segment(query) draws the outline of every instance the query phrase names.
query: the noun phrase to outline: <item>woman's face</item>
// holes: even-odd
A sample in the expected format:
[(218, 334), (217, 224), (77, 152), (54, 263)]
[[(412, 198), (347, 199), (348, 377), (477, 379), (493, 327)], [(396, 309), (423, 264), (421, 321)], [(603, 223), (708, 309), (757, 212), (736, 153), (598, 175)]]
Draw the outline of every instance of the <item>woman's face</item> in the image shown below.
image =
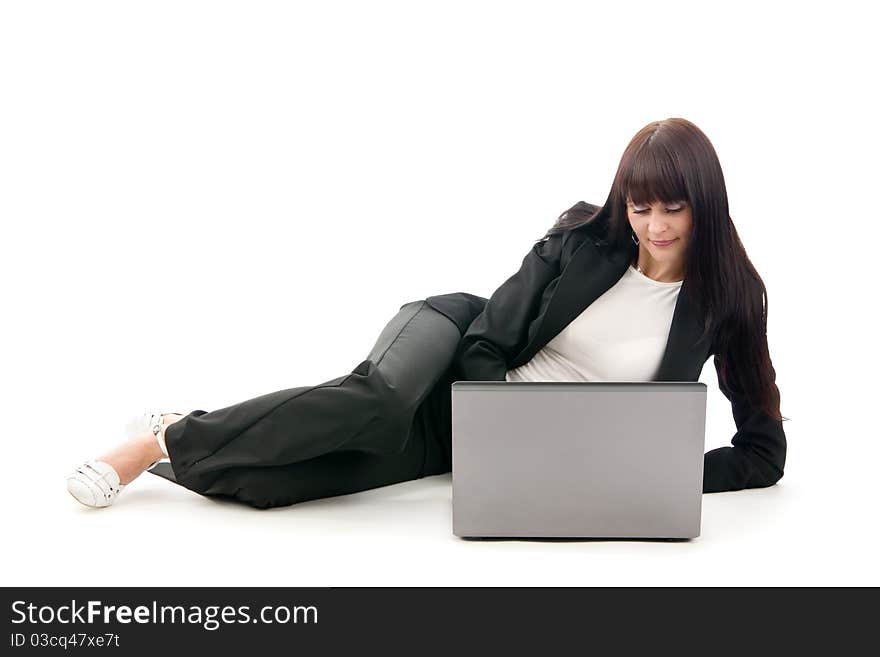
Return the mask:
[(668, 263), (683, 262), (685, 253), (692, 231), (692, 214), (691, 207), (683, 201), (668, 204), (656, 202), (652, 205), (633, 204), (628, 197), (627, 202), (627, 213), (631, 227), (637, 238), (641, 247), (645, 248), (654, 259)]

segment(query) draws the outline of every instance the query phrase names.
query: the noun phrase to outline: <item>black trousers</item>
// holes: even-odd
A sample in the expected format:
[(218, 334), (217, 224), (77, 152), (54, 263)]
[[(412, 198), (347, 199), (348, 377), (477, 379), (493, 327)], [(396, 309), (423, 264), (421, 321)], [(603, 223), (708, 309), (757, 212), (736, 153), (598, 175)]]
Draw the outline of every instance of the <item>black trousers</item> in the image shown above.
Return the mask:
[(257, 508), (285, 506), (308, 500), (347, 494), (451, 471), (451, 404), (452, 362), (463, 328), (422, 300), (405, 303), (383, 329), (369, 355), (348, 374), (314, 386), (289, 388), (210, 412), (195, 410), (166, 429), (166, 443), (171, 462), (158, 465), (149, 471), (203, 495), (233, 499)]

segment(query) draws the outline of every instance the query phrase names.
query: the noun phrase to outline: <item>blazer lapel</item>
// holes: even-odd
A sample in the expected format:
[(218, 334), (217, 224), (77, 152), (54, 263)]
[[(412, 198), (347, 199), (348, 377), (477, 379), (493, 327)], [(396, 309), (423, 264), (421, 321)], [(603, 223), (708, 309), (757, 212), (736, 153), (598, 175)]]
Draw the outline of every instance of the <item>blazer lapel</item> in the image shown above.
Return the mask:
[(703, 329), (692, 311), (688, 297), (687, 278), (685, 278), (678, 295), (667, 344), (658, 371), (653, 380), (658, 381), (697, 381), (710, 354), (710, 341), (707, 337), (698, 342)]
[(575, 250), (559, 278), (555, 280), (555, 287), (551, 292), (549, 300), (542, 305), (543, 309), (533, 323), (537, 327), (526, 346), (513, 360), (510, 367), (516, 367), (526, 362), (593, 302), (620, 280), (629, 265), (632, 253), (602, 248), (593, 242), (590, 238), (586, 238)]
[[(601, 246), (586, 238), (571, 256), (542, 310), (533, 323), (537, 328), (525, 347), (511, 362), (510, 369), (523, 365), (591, 304), (620, 280), (631, 263), (637, 249), (635, 245), (630, 249), (613, 249)], [(702, 328), (693, 316), (687, 300), (686, 279), (678, 295), (669, 336), (655, 381), (696, 381), (708, 356), (708, 343), (696, 344)]]

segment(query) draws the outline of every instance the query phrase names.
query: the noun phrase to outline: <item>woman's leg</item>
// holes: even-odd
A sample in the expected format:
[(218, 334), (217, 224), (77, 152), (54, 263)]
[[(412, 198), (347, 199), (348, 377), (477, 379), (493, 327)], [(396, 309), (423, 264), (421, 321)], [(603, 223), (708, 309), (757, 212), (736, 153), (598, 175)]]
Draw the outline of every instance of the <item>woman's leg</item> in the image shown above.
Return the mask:
[(311, 499), (365, 490), (422, 476), (425, 456), (424, 434), (411, 431), (416, 412), (449, 368), (461, 335), (458, 325), (420, 299), (403, 305), (381, 333), (369, 355), (351, 373), (315, 386), (293, 388), (272, 393), (212, 412), (195, 411), (167, 427), (164, 435), (172, 467), (150, 470), (202, 494), (232, 497), (256, 507), (279, 506)]
[[(153, 434), (145, 430), (143, 434), (131, 438), (101, 455), (97, 460), (110, 464), (119, 476), (121, 484), (126, 485), (140, 475), (151, 465), (164, 457), (159, 444)], [(170, 413), (162, 416), (163, 425), (169, 425), (184, 416), (174, 413)]]
[[(412, 434), (406, 442), (401, 453), (377, 454), (342, 449), (303, 461), (285, 465), (236, 467), (186, 482), (185, 486), (205, 496), (233, 499), (256, 508), (282, 507), (311, 500), (353, 493), (420, 478), (424, 475), (426, 445), (423, 434)], [(158, 466), (149, 472), (173, 478), (169, 471)]]

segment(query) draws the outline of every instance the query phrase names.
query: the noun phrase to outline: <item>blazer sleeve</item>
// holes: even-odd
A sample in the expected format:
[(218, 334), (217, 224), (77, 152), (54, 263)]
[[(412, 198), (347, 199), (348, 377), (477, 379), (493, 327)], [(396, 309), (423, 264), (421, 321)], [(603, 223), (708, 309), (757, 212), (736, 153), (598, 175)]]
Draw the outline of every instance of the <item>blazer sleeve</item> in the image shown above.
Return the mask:
[(733, 415), (737, 430), (732, 439), (732, 446), (719, 447), (704, 454), (704, 474), (703, 493), (709, 493), (772, 486), (782, 477), (786, 458), (787, 442), (782, 423), (772, 418), (764, 411), (751, 405), (735, 380), (735, 375), (731, 378), (730, 387), (722, 385), (720, 375), (720, 359), (716, 354), (714, 361), (720, 389), (731, 403)]
[(525, 256), (518, 271), (504, 282), (491, 296), (480, 314), (476, 316), (459, 342), (453, 361), (463, 380), (478, 381), (505, 381), (508, 364), (526, 345), (529, 325), (539, 311), (542, 294), (548, 283), (559, 275), (561, 255), (565, 232), (554, 234), (539, 240)]

